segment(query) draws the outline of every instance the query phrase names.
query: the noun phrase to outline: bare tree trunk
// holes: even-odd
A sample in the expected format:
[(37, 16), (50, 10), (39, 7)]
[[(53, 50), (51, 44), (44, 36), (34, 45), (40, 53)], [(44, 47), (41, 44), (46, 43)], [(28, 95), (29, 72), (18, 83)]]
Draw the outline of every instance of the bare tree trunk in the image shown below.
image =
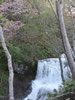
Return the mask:
[(66, 31), (65, 24), (64, 25), (64, 20), (63, 16), (62, 9), (60, 2), (61, 1), (57, 1), (56, 4), (58, 17), (60, 28), (62, 39), (64, 46), (65, 51), (68, 62), (72, 73), (72, 77), (75, 81), (75, 64), (72, 54), (72, 49), (70, 45)]
[(74, 62), (75, 60), (75, 33), (73, 36), (73, 46), (74, 58)]
[(14, 100), (13, 86), (13, 82), (14, 74), (12, 64), (12, 59), (10, 54), (7, 48), (3, 34), (3, 31), (1, 25), (0, 27), (0, 40), (5, 53), (8, 60), (8, 64), (9, 76), (9, 100)]
[(74, 18), (71, 10), (72, 8), (71, 9), (71, 4), (70, 0), (67, 0), (68, 8), (69, 11), (71, 16), (73, 28), (74, 29), (73, 33), (74, 31), (73, 36), (73, 55), (75, 61), (75, 27)]
[(48, 1), (51, 6), (51, 8), (52, 8), (55, 15), (58, 20), (58, 18), (57, 13), (54, 7), (53, 6), (52, 2), (50, 1), (52, 0), (48, 0)]
[(64, 81), (63, 69), (62, 62), (60, 55), (59, 56), (59, 61), (60, 65), (61, 75), (62, 81)]

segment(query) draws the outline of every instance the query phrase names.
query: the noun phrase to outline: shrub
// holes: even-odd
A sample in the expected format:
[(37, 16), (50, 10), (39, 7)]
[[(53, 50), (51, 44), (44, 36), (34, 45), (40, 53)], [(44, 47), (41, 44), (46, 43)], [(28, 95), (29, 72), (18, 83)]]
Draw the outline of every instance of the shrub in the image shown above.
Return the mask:
[(59, 92), (60, 93), (61, 93), (74, 92), (75, 90), (75, 80), (69, 79), (71, 80), (68, 80), (64, 82), (63, 81), (63, 86), (60, 87)]
[(74, 92), (75, 92), (75, 80), (69, 79), (71, 80), (68, 80), (62, 83), (64, 84), (60, 86), (58, 91), (54, 91), (54, 94), (50, 94), (49, 92), (48, 99), (46, 100), (52, 100), (55, 96), (60, 95), (65, 93)]

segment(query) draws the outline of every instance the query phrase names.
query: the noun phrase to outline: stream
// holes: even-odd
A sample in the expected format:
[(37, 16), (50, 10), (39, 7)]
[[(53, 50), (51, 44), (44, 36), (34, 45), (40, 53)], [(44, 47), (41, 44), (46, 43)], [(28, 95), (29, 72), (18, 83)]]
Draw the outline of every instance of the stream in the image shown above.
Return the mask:
[[(39, 60), (38, 62), (37, 73), (35, 78), (36, 79), (32, 81), (32, 89), (31, 93), (23, 100), (45, 100), (47, 97), (48, 93), (53, 93), (54, 88), (55, 89), (58, 90), (59, 87), (62, 83), (61, 74), (59, 60), (58, 58), (48, 58), (50, 59)], [(67, 79), (69, 79), (69, 75), (70, 71), (69, 67), (67, 63), (67, 61), (64, 54), (62, 55), (61, 56), (63, 68), (63, 73), (65, 81)]]

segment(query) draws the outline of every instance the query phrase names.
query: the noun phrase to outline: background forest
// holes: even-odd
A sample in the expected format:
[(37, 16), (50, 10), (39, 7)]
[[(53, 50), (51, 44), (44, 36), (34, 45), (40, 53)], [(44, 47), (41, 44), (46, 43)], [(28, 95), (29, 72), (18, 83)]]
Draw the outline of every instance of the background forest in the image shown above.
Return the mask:
[[(57, 20), (53, 11), (47, 0), (36, 0), (38, 5), (43, 22), (44, 27), (43, 28), (40, 20), (40, 16), (38, 15), (38, 11), (33, 1), (34, 0), (0, 0), (0, 25), (2, 26), (4, 33), (4, 35), (8, 49), (9, 50), (12, 57), (13, 65), (15, 73), (14, 88), (15, 86), (15, 97), (20, 98), (22, 95), (23, 97), (27, 87), (28, 86), (24, 87), (24, 83), (32, 79), (34, 79), (34, 77), (36, 73), (37, 65), (37, 61), (42, 59), (58, 57), (56, 53), (57, 52), (54, 52), (53, 46), (57, 48), (60, 53), (60, 54), (64, 53), (64, 50), (61, 38), (58, 21)], [(2, 98), (5, 96), (7, 99), (8, 91), (8, 72), (7, 59), (0, 43), (0, 98)], [(71, 16), (69, 11), (67, 8), (67, 2), (65, 7), (65, 2), (63, 2), (64, 6), (63, 10), (64, 14), (65, 23), (67, 31), (67, 34), (70, 41), (72, 48), (73, 46), (72, 41), (73, 43), (73, 38), (74, 30)], [(51, 42), (45, 33), (44, 28), (48, 31), (48, 32), (53, 42)], [(21, 85), (20, 86), (20, 91), (19, 91), (21, 94), (18, 93), (18, 88), (17, 84)], [(54, 4), (53, 0), (52, 0), (54, 8), (55, 8), (55, 4)], [(72, 4), (75, 4), (74, 0), (72, 2)], [(28, 76), (29, 80), (25, 78)], [(75, 20), (75, 14), (74, 15), (74, 22)], [(25, 88), (23, 91), (21, 90), (24, 88)], [(75, 12), (75, 8), (74, 11)], [(28, 84), (27, 82), (26, 84)], [(17, 89), (16, 87), (17, 85)]]

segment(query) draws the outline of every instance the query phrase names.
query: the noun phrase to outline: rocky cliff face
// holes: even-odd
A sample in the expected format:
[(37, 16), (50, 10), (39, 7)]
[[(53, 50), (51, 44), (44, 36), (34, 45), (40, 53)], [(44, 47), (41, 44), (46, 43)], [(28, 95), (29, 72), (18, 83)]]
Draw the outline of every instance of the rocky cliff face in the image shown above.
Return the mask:
[[(31, 80), (35, 79), (34, 78), (34, 76), (32, 75), (26, 75), (28, 76), (23, 75), (25, 76), (17, 74), (15, 75), (14, 84), (14, 90), (15, 100), (21, 100), (28, 95), (31, 91), (32, 90), (31, 85)], [(8, 91), (6, 91), (4, 96), (1, 97), (3, 98), (0, 98), (0, 100), (8, 100)]]
[(27, 75), (35, 75), (36, 73), (37, 66), (36, 66), (32, 68), (32, 65), (31, 67), (24, 64), (13, 63), (15, 64), (13, 64), (14, 70), (16, 73), (24, 75), (24, 74)]

